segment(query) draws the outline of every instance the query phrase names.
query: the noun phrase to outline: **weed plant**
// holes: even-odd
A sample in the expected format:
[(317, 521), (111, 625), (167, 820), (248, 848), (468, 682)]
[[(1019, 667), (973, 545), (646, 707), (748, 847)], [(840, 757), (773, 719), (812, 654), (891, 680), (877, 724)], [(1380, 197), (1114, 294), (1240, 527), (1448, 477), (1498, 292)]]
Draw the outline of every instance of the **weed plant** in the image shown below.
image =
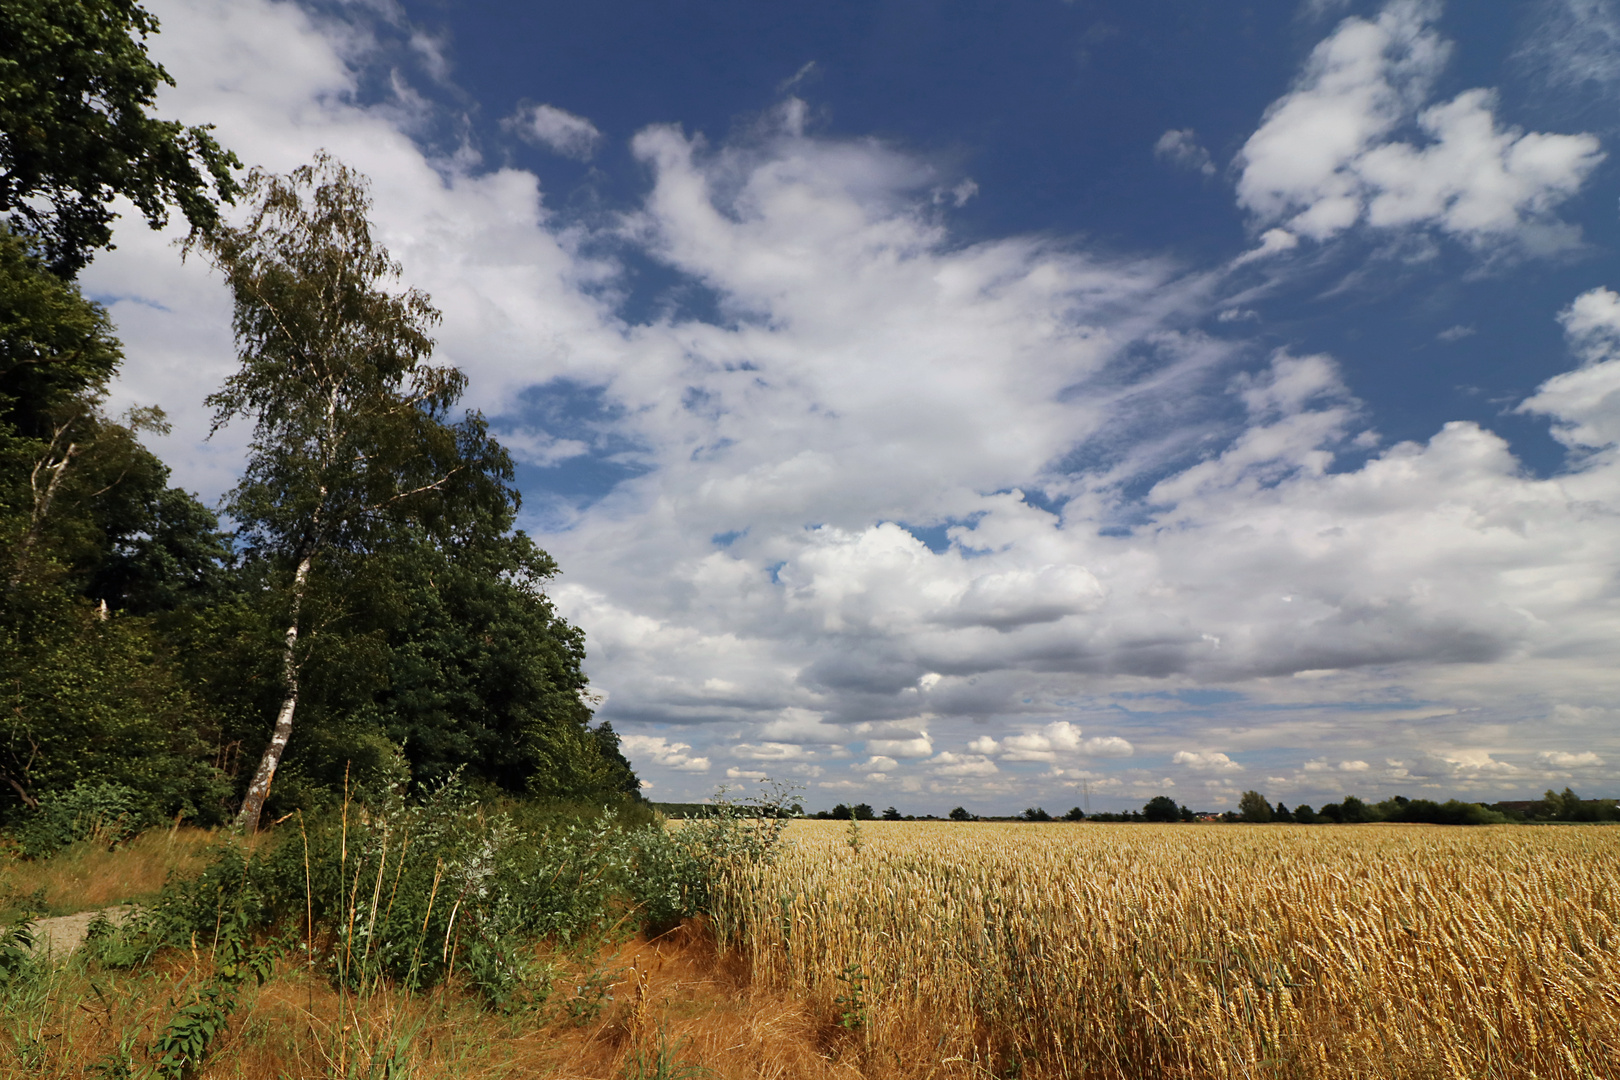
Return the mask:
[[(545, 1015), (586, 1027), (612, 1008), (615, 973), (587, 958), (643, 929), (658, 932), (709, 909), (723, 874), (774, 861), (786, 822), (772, 799), (718, 802), (712, 816), (673, 830), (652, 815), (610, 808), (586, 817), (553, 813), (520, 804), (482, 803), (455, 777), (413, 800), (397, 787), (366, 798), (352, 797), (328, 815), (292, 816), (252, 844), (227, 835), (194, 873), (172, 875), (158, 895), (117, 926), (98, 916), (73, 962), (75, 972), (140, 973), (191, 960), (165, 1011), (149, 1020), (143, 1039), (120, 1035), (99, 1074), (184, 1080), (203, 1068), (250, 989), (264, 983), (279, 956), (282, 972), (325, 982), (336, 999), (336, 1020), (313, 1031), (314, 1056), (328, 1076), (405, 1076), (423, 1016), (402, 1004), (416, 997), (468, 994), (494, 1015), (540, 1023)], [(31, 1006), (25, 988), (50, 982), (30, 951), (30, 927), (25, 921), (0, 938), (1, 1011), (12, 1025), (12, 1043), (23, 1057), (41, 1036), (26, 1020), (46, 1013)], [(553, 994), (561, 969), (536, 951), (542, 940), (578, 958), (572, 992)]]

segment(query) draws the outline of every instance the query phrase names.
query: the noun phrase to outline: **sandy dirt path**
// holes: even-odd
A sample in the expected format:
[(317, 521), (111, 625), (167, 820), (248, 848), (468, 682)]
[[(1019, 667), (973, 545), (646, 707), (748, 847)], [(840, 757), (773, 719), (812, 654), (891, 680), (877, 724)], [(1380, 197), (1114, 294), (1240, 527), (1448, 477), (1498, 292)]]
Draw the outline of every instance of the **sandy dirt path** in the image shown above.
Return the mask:
[(33, 952), (47, 953), (62, 957), (68, 955), (83, 943), (90, 925), (98, 915), (104, 914), (115, 927), (125, 921), (136, 909), (126, 904), (95, 911), (87, 911), (65, 916), (40, 919), (35, 923)]

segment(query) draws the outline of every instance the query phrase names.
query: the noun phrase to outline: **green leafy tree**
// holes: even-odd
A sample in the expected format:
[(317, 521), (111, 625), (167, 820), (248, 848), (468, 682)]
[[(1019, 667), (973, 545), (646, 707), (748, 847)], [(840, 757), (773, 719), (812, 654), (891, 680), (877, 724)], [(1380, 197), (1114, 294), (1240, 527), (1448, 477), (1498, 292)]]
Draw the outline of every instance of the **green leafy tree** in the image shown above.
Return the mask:
[(882, 820), (887, 821), (899, 821), (904, 820), (903, 816), (896, 807), (891, 806), (883, 811), (882, 816)]
[(1142, 814), (1145, 819), (1151, 822), (1159, 822), (1163, 823), (1180, 821), (1180, 809), (1174, 799), (1168, 796), (1161, 795), (1155, 797), (1144, 806)]
[[(292, 732), (299, 701), (304, 607), (316, 573), (359, 565), (401, 531), (419, 527), (445, 536), (461, 524), (465, 507), (500, 497), (499, 469), (505, 459), (477, 425), (448, 423), (447, 414), (466, 384), (459, 370), (426, 363), (433, 344), (428, 332), (440, 317), (423, 293), (391, 288), (401, 269), (371, 237), (367, 184), (359, 175), (324, 154), (286, 177), (255, 171), (245, 185), (252, 211), (242, 227), (219, 227), (195, 241), (231, 286), (241, 367), (208, 402), (215, 410), (215, 430), (238, 416), (253, 417), (255, 426), (247, 468), (227, 503), (250, 549), (278, 566), (285, 605), (280, 701), (270, 738), (243, 801), (238, 824), (254, 830)], [(342, 600), (329, 574), (325, 596)]]
[(4, 486), (0, 494), (7, 522), (8, 586), (14, 589), (29, 572), (53, 508), (74, 463), (81, 459), (99, 424), (99, 400), (122, 355), (105, 311), (85, 298), (76, 287), (51, 275), (18, 237), (0, 227), (0, 463)]
[(1085, 816), (1084, 811), (1078, 806), (1072, 808), (1064, 814), (1063, 820), (1075, 822), (1084, 820)]
[(582, 633), (557, 615), (543, 589), (557, 565), (522, 534), (509, 531), (516, 499), (487, 504), (447, 541), (412, 532), (370, 558), (364, 626), (374, 629), (385, 652), (379, 690), (361, 705), (391, 741), (403, 747), (417, 784), (431, 786), (465, 765), (477, 777), (512, 792), (579, 798), (635, 796), (639, 786), (609, 724), (591, 728)]
[(165, 224), (170, 206), (177, 206), (194, 229), (208, 229), (217, 222), (216, 196), (229, 202), (238, 191), (230, 169), (241, 166), (233, 154), (221, 148), (205, 125), (189, 127), (149, 115), (160, 86), (174, 82), (147, 54), (145, 39), (158, 30), (157, 20), (131, 0), (8, 0), (0, 6), (0, 214), (8, 214), (14, 229), (31, 237), (56, 275), (72, 278), (89, 260), (94, 249), (110, 246), (114, 197), (128, 197), (154, 229)]
[(1357, 796), (1346, 796), (1340, 804), (1340, 822), (1347, 824), (1365, 823), (1378, 820), (1376, 812)]
[(163, 430), (161, 412), (137, 409), (122, 424), (105, 417), (99, 403), (121, 354), (104, 311), (46, 268), (21, 239), (0, 226), (0, 582), (0, 681), (7, 699), (0, 715), (0, 803), (30, 806), (81, 781), (109, 781), (142, 793), (157, 811), (206, 814), (218, 794), (209, 743), (215, 725), (178, 676), (174, 648), (154, 620), (218, 585), (226, 550), (215, 521), (190, 495), (168, 486), (168, 469), (138, 441), (140, 428)]
[(1242, 820), (1247, 823), (1266, 823), (1273, 820), (1273, 814), (1272, 807), (1263, 795), (1256, 791), (1251, 790), (1244, 792), (1240, 798), (1239, 811)]
[(974, 820), (974, 815), (967, 811), (964, 807), (958, 806), (949, 812), (949, 819), (953, 821), (962, 822)]
[(876, 814), (872, 807), (868, 804), (860, 803), (851, 808), (851, 810), (854, 820), (865, 821), (871, 821), (876, 819)]

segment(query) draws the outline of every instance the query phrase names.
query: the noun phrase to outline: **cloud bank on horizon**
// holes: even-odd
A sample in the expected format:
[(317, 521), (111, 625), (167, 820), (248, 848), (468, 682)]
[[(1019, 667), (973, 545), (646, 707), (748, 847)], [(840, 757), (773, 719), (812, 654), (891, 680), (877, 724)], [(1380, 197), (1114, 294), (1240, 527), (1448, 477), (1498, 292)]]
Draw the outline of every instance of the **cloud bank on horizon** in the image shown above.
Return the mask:
[[(1569, 296), (1560, 312), (1569, 368), (1504, 408), (1544, 421), (1569, 454), (1562, 470), (1537, 476), (1504, 438), (1474, 421), (1443, 422), (1426, 440), (1387, 443), (1333, 355), (1278, 346), (1259, 332), (1267, 298), (1316, 279), (1324, 251), (1352, 236), (1453, 248), (1483, 274), (1576, 257), (1586, 242), (1561, 209), (1589, 189), (1607, 153), (1601, 133), (1523, 130), (1500, 120), (1490, 88), (1435, 96), (1449, 54), (1437, 4), (1399, 0), (1330, 25), (1237, 152), (1226, 174), (1252, 243), (1216, 266), (1045, 235), (961, 240), (951, 216), (978, 189), (933, 161), (880, 140), (822, 134), (811, 105), (790, 95), (718, 144), (671, 124), (643, 125), (629, 145), (649, 181), (635, 204), (572, 215), (547, 200), (535, 175), (468, 148), (434, 153), (421, 136), (444, 112), (402, 80), (368, 97), (360, 75), (384, 47), (369, 26), (270, 0), (163, 0), (154, 51), (180, 83), (162, 106), (188, 122), (209, 121), (244, 159), (284, 171), (323, 146), (371, 176), (385, 242), (445, 314), (439, 358), (460, 365), (524, 469), (529, 525), (565, 568), (553, 595), (589, 636), (589, 671), (653, 798), (683, 799), (768, 775), (805, 783), (812, 805), (838, 800), (1007, 811), (1038, 803), (1128, 805), (1165, 792), (1193, 806), (1228, 806), (1249, 786), (1291, 801), (1394, 791), (1499, 797), (1555, 785), (1620, 795), (1616, 571), (1620, 549), (1620, 294), (1600, 285)], [(127, 229), (84, 279), (109, 304), (130, 356), (116, 396), (169, 408), (176, 431), (157, 448), (206, 497), (228, 487), (241, 456), (240, 431), (208, 441), (202, 399), (234, 366), (224, 289), (158, 237)], [(589, 117), (531, 102), (510, 113), (503, 130), (566, 158), (591, 160), (608, 138)], [(1209, 184), (1221, 173), (1192, 128), (1142, 132), (1144, 153)], [(705, 302), (626, 315), (636, 260), (658, 266)]]

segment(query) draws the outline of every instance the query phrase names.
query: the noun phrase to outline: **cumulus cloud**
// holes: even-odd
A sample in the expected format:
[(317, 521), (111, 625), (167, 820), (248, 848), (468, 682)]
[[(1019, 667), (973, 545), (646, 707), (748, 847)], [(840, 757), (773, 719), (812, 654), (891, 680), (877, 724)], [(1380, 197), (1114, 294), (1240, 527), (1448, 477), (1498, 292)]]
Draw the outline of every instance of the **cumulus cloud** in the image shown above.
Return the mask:
[(644, 760), (661, 767), (680, 772), (707, 772), (710, 768), (710, 760), (706, 757), (688, 755), (692, 745), (686, 743), (669, 741), (666, 737), (635, 734), (621, 735), (621, 747), (633, 763)]
[(1208, 772), (1241, 771), (1243, 767), (1223, 752), (1182, 750), (1175, 753), (1172, 759), (1172, 763), (1186, 768), (1194, 772)]
[(1577, 191), (1604, 156), (1595, 136), (1530, 133), (1498, 125), (1495, 94), (1487, 89), (1467, 90), (1449, 101), (1427, 104), (1431, 89), (1451, 49), (1432, 27), (1440, 6), (1427, 0), (1392, 0), (1375, 19), (1349, 17), (1313, 51), (1293, 90), (1273, 103), (1240, 154), (1239, 202), (1259, 225), (1283, 226), (1292, 232), (1321, 242), (1361, 223), (1384, 229), (1432, 228), (1477, 247), (1512, 243), (1542, 254), (1577, 242), (1577, 231), (1555, 219), (1554, 210)]
[(934, 775), (944, 777), (985, 777), (1000, 772), (998, 766), (987, 758), (977, 755), (959, 755), (949, 752), (944, 752), (929, 760)]
[(1169, 129), (1157, 141), (1154, 148), (1155, 156), (1176, 167), (1199, 173), (1207, 177), (1215, 174), (1216, 168), (1207, 150), (1198, 143), (1194, 129)]
[(527, 141), (544, 146), (561, 156), (587, 162), (595, 153), (603, 138), (602, 134), (590, 120), (548, 104), (529, 104), (503, 122), (503, 126)]
[(1086, 739), (1080, 748), (1086, 756), (1108, 758), (1119, 758), (1132, 756), (1136, 750), (1127, 739), (1117, 736), (1103, 736)]
[(1581, 368), (1551, 378), (1519, 407), (1521, 412), (1544, 414), (1554, 418), (1553, 436), (1574, 450), (1596, 450), (1620, 444), (1620, 295), (1605, 287), (1582, 293), (1560, 317), (1573, 349), (1583, 360)]
[(906, 739), (869, 739), (865, 744), (868, 753), (875, 755), (890, 755), (909, 758), (927, 757), (933, 753), (933, 745), (926, 733), (921, 733), (912, 738)]

